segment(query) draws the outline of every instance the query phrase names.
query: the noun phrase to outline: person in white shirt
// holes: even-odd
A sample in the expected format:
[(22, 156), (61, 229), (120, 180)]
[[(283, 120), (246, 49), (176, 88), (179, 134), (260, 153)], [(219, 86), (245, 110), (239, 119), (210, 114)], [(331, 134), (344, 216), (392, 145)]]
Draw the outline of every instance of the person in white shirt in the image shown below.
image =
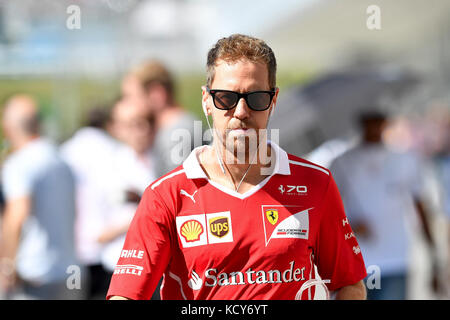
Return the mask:
[(155, 135), (155, 117), (135, 99), (122, 99), (116, 103), (112, 109), (110, 131), (121, 143), (114, 152), (110, 160), (113, 174), (113, 179), (109, 188), (111, 195), (110, 199), (113, 209), (105, 216), (103, 232), (99, 236), (98, 241), (104, 245), (102, 250), (101, 261), (105, 269), (112, 274), (120, 254), (128, 228), (144, 190), (157, 178), (155, 168), (157, 159), (153, 150), (153, 143)]
[[(382, 143), (382, 134), (388, 120), (383, 113), (376, 111), (371, 111), (361, 115), (361, 123), (363, 130), (362, 142), (335, 159), (331, 164), (330, 169), (334, 176), (340, 191), (349, 220), (353, 230), (358, 239), (367, 267), (374, 266), (378, 267), (381, 272), (381, 288), (368, 288), (368, 299), (406, 299), (409, 245), (412, 236), (423, 233), (428, 243), (431, 253), (435, 248), (429, 221), (430, 213), (426, 211), (422, 196), (423, 181), (421, 160), (412, 152), (402, 153), (391, 150)], [(436, 278), (433, 276), (433, 286), (436, 286)]]
[[(75, 189), (73, 176), (67, 164), (61, 160), (56, 148), (51, 142), (40, 135), (40, 124), (37, 105), (32, 97), (25, 95), (15, 95), (6, 102), (3, 112), (2, 124), (4, 135), (13, 151), (6, 160), (2, 169), (2, 180), (6, 201), (0, 236), (0, 260), (5, 267), (5, 261), (10, 261), (11, 272), (0, 272), (0, 285), (10, 298), (18, 297), (13, 293), (21, 290), (22, 298), (43, 299), (73, 299), (82, 297), (81, 276), (83, 272), (77, 262), (74, 245)], [(69, 270), (78, 270), (79, 283), (72, 287), (66, 284)]]
[(181, 164), (189, 154), (194, 147), (202, 144), (201, 137), (201, 132), (195, 136), (195, 122), (197, 118), (178, 104), (175, 99), (175, 82), (172, 75), (165, 65), (155, 60), (150, 60), (139, 65), (129, 72), (123, 79), (121, 89), (124, 99), (135, 99), (156, 116), (156, 134), (154, 144), (154, 149), (161, 160), (156, 164), (155, 168), (157, 176), (159, 177)]
[(89, 290), (87, 290), (87, 299), (103, 299), (111, 277), (104, 269), (101, 263), (102, 244), (98, 240), (103, 231), (104, 225), (104, 218), (112, 209), (110, 204), (108, 191), (113, 178), (113, 171), (110, 165), (114, 152), (118, 145), (117, 141), (110, 136), (105, 130), (109, 116), (106, 107), (97, 107), (90, 110), (87, 117), (87, 125), (77, 130), (73, 136), (61, 145), (60, 150), (63, 157), (74, 173), (76, 181), (76, 191), (77, 211), (75, 223), (76, 248), (78, 257), (81, 263), (86, 266), (88, 272)]

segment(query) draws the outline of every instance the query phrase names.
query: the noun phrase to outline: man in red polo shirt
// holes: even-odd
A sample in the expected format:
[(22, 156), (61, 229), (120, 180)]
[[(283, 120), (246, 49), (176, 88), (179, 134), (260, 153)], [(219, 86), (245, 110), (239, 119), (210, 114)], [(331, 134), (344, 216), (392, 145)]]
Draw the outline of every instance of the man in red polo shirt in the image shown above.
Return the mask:
[(204, 114), (213, 118), (213, 145), (195, 148), (183, 164), (151, 184), (145, 192), (131, 225), (107, 295), (107, 299), (150, 299), (162, 275), (161, 299), (312, 299), (315, 291), (304, 286), (319, 277), (324, 281), (328, 290), (336, 292), (336, 299), (364, 299), (366, 295), (363, 282), (366, 272), (360, 249), (346, 217), (336, 184), (328, 170), (287, 153), (273, 142), (267, 140), (265, 132), (270, 115), (274, 109), (278, 94), (275, 81), (276, 63), (273, 52), (262, 40), (242, 35), (233, 35), (218, 41), (208, 54), (207, 71), (207, 85), (201, 89)]

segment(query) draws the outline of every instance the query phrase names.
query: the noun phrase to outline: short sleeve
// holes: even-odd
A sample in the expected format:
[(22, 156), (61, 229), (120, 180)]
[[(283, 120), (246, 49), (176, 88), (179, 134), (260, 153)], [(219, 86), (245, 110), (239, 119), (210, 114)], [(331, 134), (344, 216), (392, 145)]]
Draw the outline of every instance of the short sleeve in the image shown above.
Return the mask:
[(321, 219), (315, 246), (315, 263), (317, 266), (320, 277), (331, 281), (328, 285), (329, 290), (333, 291), (345, 286), (354, 284), (366, 277), (367, 273), (360, 248), (346, 216), (339, 192), (333, 177), (330, 175), (329, 183), (320, 208)]
[(24, 168), (21, 167), (19, 159), (9, 159), (4, 165), (2, 172), (2, 180), (4, 191), (4, 195), (6, 200), (22, 197), (30, 195), (32, 191), (33, 179), (32, 175)]
[[(344, 201), (344, 206), (346, 206), (346, 201), (345, 196), (348, 192), (347, 191), (348, 188), (347, 183), (349, 178), (347, 177), (348, 173), (346, 167), (344, 166), (345, 162), (340, 158), (336, 158), (338, 159), (333, 160), (329, 168), (335, 183), (338, 189), (343, 196), (342, 200)], [(347, 216), (349, 216), (351, 212), (346, 212)]]
[(107, 300), (112, 296), (121, 296), (135, 300), (146, 300), (150, 299), (154, 291), (170, 260), (171, 244), (171, 234), (170, 227), (171, 223), (167, 208), (159, 197), (151, 188), (147, 188), (138, 207), (127, 233), (125, 242), (116, 266), (114, 270), (107, 296)]

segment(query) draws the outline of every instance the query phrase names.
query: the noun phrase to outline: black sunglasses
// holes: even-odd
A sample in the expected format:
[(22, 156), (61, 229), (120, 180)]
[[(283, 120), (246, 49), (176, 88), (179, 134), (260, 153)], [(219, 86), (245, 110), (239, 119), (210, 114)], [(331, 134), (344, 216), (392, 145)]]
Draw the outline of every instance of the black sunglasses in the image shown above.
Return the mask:
[(241, 98), (244, 98), (248, 107), (255, 111), (263, 111), (269, 108), (273, 98), (275, 94), (275, 90), (267, 91), (255, 91), (251, 92), (243, 93), (227, 90), (211, 89), (207, 87), (207, 92), (211, 93), (215, 107), (222, 110), (229, 110), (235, 108)]

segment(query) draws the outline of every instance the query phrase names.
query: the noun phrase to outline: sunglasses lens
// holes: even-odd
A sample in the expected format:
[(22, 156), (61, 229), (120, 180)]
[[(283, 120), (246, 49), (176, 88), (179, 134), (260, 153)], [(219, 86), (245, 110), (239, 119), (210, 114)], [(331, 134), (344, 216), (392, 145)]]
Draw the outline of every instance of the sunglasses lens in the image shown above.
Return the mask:
[(236, 94), (232, 92), (217, 92), (215, 95), (214, 101), (217, 108), (222, 109), (229, 109), (233, 107), (236, 103), (238, 98), (237, 94)]
[(264, 110), (268, 108), (270, 104), (271, 100), (271, 96), (269, 93), (261, 92), (255, 92), (257, 93), (252, 93), (248, 95), (248, 99), (249, 107), (250, 107), (255, 110)]

